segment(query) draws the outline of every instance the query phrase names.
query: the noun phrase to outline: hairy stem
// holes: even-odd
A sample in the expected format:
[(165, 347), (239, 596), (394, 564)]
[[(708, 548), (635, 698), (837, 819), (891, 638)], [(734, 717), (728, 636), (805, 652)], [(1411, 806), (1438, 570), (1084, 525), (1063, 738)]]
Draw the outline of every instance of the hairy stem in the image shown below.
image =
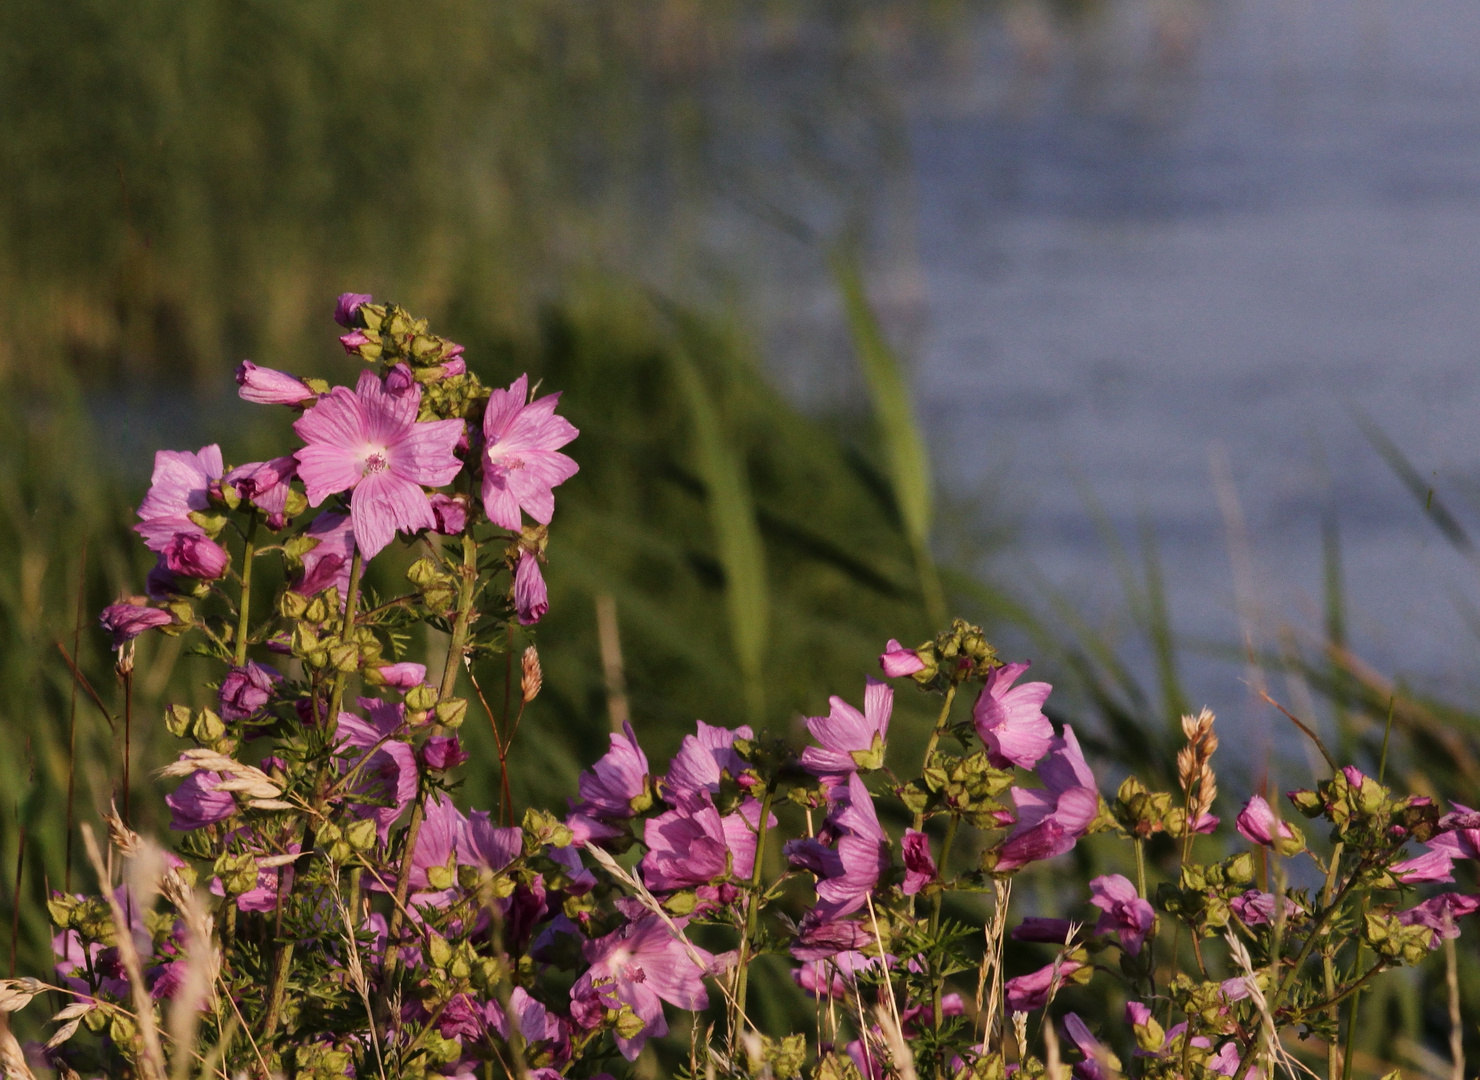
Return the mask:
[[(953, 813), (948, 822), (946, 833), (943, 839), (937, 872), (943, 886), (948, 860), (954, 843), (960, 819)], [(932, 978), (932, 1023), (934, 1031), (938, 1035), (942, 1025), (942, 1004), (944, 976), (938, 969)], [(932, 898), (931, 914), (929, 926), (932, 943), (939, 930), (944, 891), (937, 891)], [(938, 1059), (936, 1065), (938, 1077), (945, 1072), (944, 1061)]]
[[(465, 654), (477, 584), (477, 545), (469, 532), (464, 532), (462, 539), (463, 561), (458, 605), (439, 690), (439, 701), (450, 700), (456, 687), (457, 676)], [(405, 833), (404, 848), (396, 886), (395, 900), (388, 926), (385, 986), (391, 986), (399, 969), (400, 949), (396, 943), (403, 924), (406, 899), (408, 895), (414, 854), (425, 815), (423, 800), (418, 792)], [(441, 734), (441, 725), (433, 723), (430, 728), (431, 734)]]
[(730, 1028), (732, 1044), (737, 1037), (740, 1019), (745, 1010), (748, 972), (750, 956), (759, 922), (759, 913), (763, 864), (769, 820), (774, 792), (769, 786), (762, 799), (760, 814), (757, 825), (757, 838), (746, 913), (745, 931), (741, 941), (735, 1000), (736, 1015), (732, 1018)]
[[(255, 550), (255, 536), (258, 519), (257, 514), (254, 509), (250, 515), (248, 528), (245, 537), (242, 568), (240, 577), (241, 583), (238, 618), (233, 663), (237, 667), (245, 666), (247, 657), (252, 575)], [(357, 550), (354, 558), (359, 558)]]
[[(944, 701), (926, 745), (922, 760), (921, 773), (927, 768), (941, 736), (945, 732), (957, 687), (953, 684), (947, 689)], [(915, 813), (913, 827), (917, 831), (923, 828), (924, 811)]]

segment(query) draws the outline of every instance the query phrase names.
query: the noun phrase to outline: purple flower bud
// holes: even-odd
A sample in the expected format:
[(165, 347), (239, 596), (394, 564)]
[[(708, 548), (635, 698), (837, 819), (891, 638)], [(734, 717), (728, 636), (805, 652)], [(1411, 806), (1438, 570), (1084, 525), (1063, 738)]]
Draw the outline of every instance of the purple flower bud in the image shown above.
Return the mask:
[(261, 710), (271, 698), (275, 683), (281, 682), (281, 675), (269, 666), (250, 661), (245, 667), (233, 667), (221, 684), (219, 694), (221, 718), (230, 721), (247, 719)]
[(431, 736), (421, 749), (419, 754), (422, 764), (429, 769), (441, 771), (451, 769), (469, 760), (469, 754), (461, 749), (458, 736)]
[(169, 569), (162, 554), (146, 577), (146, 591), (149, 597), (156, 600), (164, 600), (180, 594), (185, 591), (181, 586), (175, 574)]
[(176, 790), (164, 799), (172, 811), (171, 829), (177, 831), (190, 831), (225, 820), (235, 814), (237, 809), (233, 796), (229, 793), (215, 790), (214, 785), (226, 779), (218, 773), (198, 771), (185, 778)]
[(902, 843), (902, 851), (906, 872), (902, 890), (905, 895), (913, 895), (938, 878), (938, 871), (931, 852), (928, 838), (925, 833), (912, 829), (905, 831)]
[(369, 294), (347, 293), (338, 296), (334, 317), (336, 323), (348, 329), (353, 328), (361, 305), (372, 302), (374, 298)]
[(1045, 1006), (1051, 995), (1059, 989), (1069, 977), (1085, 966), (1082, 962), (1064, 959), (1048, 965), (1035, 972), (1008, 980), (1005, 985), (1007, 1005), (1010, 1012), (1030, 1012)]
[(1067, 919), (1030, 916), (1024, 918), (1023, 922), (1011, 932), (1010, 936), (1013, 940), (1065, 945), (1075, 924)]
[(1145, 1026), (1152, 1018), (1151, 1010), (1143, 1003), (1136, 1001), (1127, 1001), (1125, 1008), (1125, 1021), (1135, 1027)]
[(885, 652), (880, 656), (880, 664), (886, 676), (891, 678), (906, 677), (924, 669), (925, 665), (914, 650), (905, 648), (896, 639), (888, 639)]
[(297, 405), (315, 398), (316, 394), (298, 378), (277, 370), (260, 366), (246, 359), (236, 369), (235, 378), (239, 388), (239, 396), (244, 400), (260, 404)]
[(548, 610), (548, 593), (536, 556), (526, 549), (521, 555), (514, 582), (514, 597), (517, 620), (522, 625), (532, 625), (538, 622)]
[[(1263, 797), (1254, 795), (1236, 818), (1236, 826), (1239, 833), (1251, 842), (1266, 846), (1278, 846), (1283, 854), (1289, 855), (1303, 847), (1303, 843), (1296, 844), (1297, 834), (1288, 823), (1277, 820), (1271, 807)], [(1288, 850), (1294, 844), (1294, 851)]]
[(1149, 902), (1138, 896), (1136, 888), (1124, 875), (1112, 874), (1098, 877), (1090, 882), (1092, 895), (1091, 904), (1101, 909), (1103, 913), (1095, 928), (1095, 934), (1114, 932), (1117, 936), (1123, 951), (1130, 956), (1138, 955), (1148, 934), (1155, 925), (1155, 912)]
[(432, 513), (436, 521), (435, 531), (444, 535), (459, 535), (466, 529), (468, 506), (463, 500), (438, 493), (431, 496)]
[(1480, 909), (1480, 897), (1446, 892), (1398, 914), (1398, 921), (1406, 926), (1421, 925), (1436, 931), (1430, 947), (1437, 947), (1441, 940), (1457, 938), (1459, 934), (1457, 922), (1459, 918), (1473, 914)]
[[(1230, 900), (1229, 905), (1234, 914), (1247, 926), (1265, 925), (1274, 920), (1276, 899), (1273, 893), (1250, 889), (1241, 895)], [(1304, 912), (1303, 908), (1293, 900), (1285, 897), (1285, 915), (1287, 919)]]
[(378, 670), (384, 685), (403, 690), (409, 690), (425, 682), (426, 678), (426, 666), (412, 661), (400, 663), (381, 665)]
[(112, 635), (114, 650), (151, 628), (167, 625), (173, 622), (173, 617), (169, 612), (147, 606), (147, 601), (142, 597), (133, 597), (105, 608), (100, 618), (101, 627)]
[(361, 347), (372, 343), (372, 339), (362, 330), (356, 329), (347, 334), (339, 336), (339, 340), (347, 354), (355, 355)]
[[(459, 358), (448, 358), (443, 361), (442, 366), (442, 378), (448, 378), (465, 374), (466, 372), (466, 365), (465, 361)], [(457, 346), (458, 350), (461, 351), (461, 346)]]
[(386, 375), (384, 384), (386, 392), (398, 397), (408, 393), (417, 387), (415, 378), (408, 365), (404, 363), (396, 363)]
[(163, 555), (165, 564), (169, 571), (182, 576), (212, 580), (222, 577), (230, 564), (230, 556), (222, 547), (203, 535), (187, 533), (177, 533), (165, 548)]

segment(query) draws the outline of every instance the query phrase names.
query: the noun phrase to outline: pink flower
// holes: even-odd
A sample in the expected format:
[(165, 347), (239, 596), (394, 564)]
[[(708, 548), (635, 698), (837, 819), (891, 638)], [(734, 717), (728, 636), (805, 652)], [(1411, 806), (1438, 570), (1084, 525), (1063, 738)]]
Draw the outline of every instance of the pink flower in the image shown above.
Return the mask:
[(610, 749), (591, 769), (579, 775), (578, 786), (581, 801), (571, 808), (578, 813), (593, 817), (624, 819), (632, 817), (650, 801), (649, 765), (645, 754), (637, 742), (630, 723), (624, 723), (623, 732), (610, 734)]
[(1123, 951), (1130, 956), (1138, 956), (1147, 935), (1155, 924), (1155, 912), (1149, 902), (1138, 895), (1135, 886), (1121, 874), (1099, 876), (1090, 882), (1092, 897), (1090, 903), (1103, 911), (1094, 931), (1098, 934), (1113, 932), (1117, 934)]
[(1262, 796), (1254, 795), (1236, 818), (1236, 827), (1239, 833), (1250, 841), (1265, 846), (1275, 846), (1277, 834), (1280, 841), (1292, 842), (1296, 840), (1296, 834), (1289, 824), (1277, 820), (1271, 807)]
[(462, 498), (436, 493), (431, 496), (431, 506), (436, 523), (434, 527), (437, 532), (444, 535), (456, 535), (462, 533), (466, 527), (468, 510), (467, 504)]
[(347, 329), (353, 328), (356, 324), (359, 308), (364, 304), (373, 302), (373, 296), (369, 294), (361, 294), (346, 292), (337, 298), (334, 316), (335, 322)]
[(157, 451), (150, 489), (137, 511), (141, 521), (135, 528), (151, 551), (163, 552), (178, 532), (204, 536), (204, 530), (189, 519), (190, 512), (208, 510), (210, 484), (222, 478), (223, 464), (219, 445), (211, 444), (196, 452)]
[(146, 600), (141, 597), (133, 597), (105, 608), (100, 618), (101, 627), (112, 635), (114, 649), (116, 650), (148, 629), (168, 625), (173, 622), (173, 617), (169, 612), (147, 606)]
[(172, 573), (180, 576), (210, 580), (214, 580), (223, 576), (230, 564), (230, 557), (226, 550), (202, 533), (178, 532), (162, 550), (164, 566)]
[[(373, 347), (373, 355), (378, 355), (380, 351), (380, 344), (377, 338), (373, 338), (362, 329), (355, 329), (350, 332), (339, 337), (339, 341), (348, 355), (363, 355), (362, 351), (368, 346)], [(370, 359), (374, 356), (365, 356), (366, 359)]]
[(398, 397), (387, 392), (380, 379), (368, 370), (362, 373), (355, 392), (336, 386), (294, 423), (295, 430), (308, 444), (295, 453), (310, 504), (318, 507), (330, 495), (351, 489), (351, 519), (356, 542), (367, 559), (375, 556), (392, 540), (397, 529), (412, 532), (435, 527), (436, 521), (423, 485), (438, 487), (451, 482), (462, 466), (452, 451), (463, 430), (462, 420), (415, 422), (420, 400), (420, 387)]
[(269, 701), (276, 683), (281, 682), (282, 676), (270, 666), (260, 665), (250, 660), (245, 667), (233, 668), (223, 680), (219, 692), (220, 714), (222, 719), (230, 721), (247, 719), (259, 712)]
[(1029, 974), (1008, 980), (1005, 985), (1008, 1012), (1029, 1012), (1044, 1007), (1050, 998), (1065, 982), (1068, 978), (1085, 966), (1082, 962), (1067, 959), (1062, 959)]
[(1404, 884), (1417, 884), (1433, 882), (1453, 882), (1453, 858), (1449, 852), (1440, 850), (1429, 850), (1416, 857), (1390, 867), (1392, 875)]
[(532, 551), (523, 550), (514, 578), (514, 598), (517, 621), (522, 625), (532, 625), (538, 622), (548, 610), (548, 595), (537, 557)]
[(715, 957), (701, 949), (679, 942), (657, 916), (647, 915), (601, 938), (586, 943), (581, 951), (591, 967), (577, 980), (571, 991), (571, 1015), (583, 1027), (590, 1028), (601, 1022), (607, 1010), (629, 1005), (645, 1026), (633, 1038), (617, 1037), (618, 1048), (629, 1061), (635, 1060), (648, 1038), (665, 1035), (668, 1030), (661, 1003), (665, 1001), (683, 1010), (696, 1011), (708, 1008), (708, 996), (702, 980)]
[(303, 574), (295, 588), (300, 594), (312, 596), (333, 585), (339, 590), (342, 608), (347, 599), (354, 543), (354, 535), (349, 516), (326, 512), (317, 516), (303, 535), (318, 541), (317, 545), (302, 556)]
[[(1238, 918), (1247, 926), (1265, 925), (1274, 919), (1276, 898), (1273, 893), (1250, 889), (1241, 895), (1230, 900), (1229, 907)], [(1288, 896), (1285, 900), (1285, 918), (1289, 919), (1305, 910)]]
[(1070, 1039), (1084, 1056), (1084, 1060), (1073, 1067), (1072, 1074), (1076, 1080), (1108, 1080), (1109, 1073), (1104, 1064), (1114, 1056), (1107, 1046), (1095, 1038), (1081, 1018), (1072, 1011), (1064, 1015), (1065, 1030)]
[(1099, 798), (1093, 775), (1086, 762), (1071, 726), (1065, 724), (1063, 737), (1052, 739), (1050, 755), (1037, 772), (1046, 785), (1043, 789), (1011, 788), (1017, 812), (1016, 826), (1000, 850), (995, 869), (1000, 872), (1017, 869), (1028, 863), (1060, 855), (1072, 849), (1098, 815)]
[(390, 827), (418, 793), (419, 773), (414, 752), (407, 743), (390, 737), (404, 725), (404, 706), (362, 698), (358, 704), (368, 712), (368, 719), (344, 711), (338, 715), (337, 742), (346, 770), (353, 768), (371, 751), (350, 787), (350, 795), (359, 797), (356, 814), (375, 820), (381, 842), (385, 842)]
[[(722, 817), (713, 805), (706, 803), (671, 810), (646, 821), (644, 839), (648, 851), (642, 861), (644, 881), (656, 893), (708, 885), (726, 877), (747, 879), (753, 870), (756, 841), (756, 827), (739, 812)], [(751, 816), (758, 821), (759, 806), (752, 807)]]
[(225, 475), (224, 482), (233, 485), (241, 497), (268, 514), (271, 528), (281, 528), (287, 501), (291, 491), (291, 482), (297, 472), (297, 462), (293, 456), (289, 455), (267, 461), (239, 466)]
[[(860, 973), (880, 967), (880, 956), (874, 955), (870, 956), (858, 951), (844, 951), (827, 959), (806, 962), (792, 971), (793, 981), (810, 997), (840, 999), (858, 991), (857, 977)], [(889, 959), (892, 967), (895, 959), (892, 955)]]
[(1431, 839), (1427, 844), (1432, 849), (1446, 851), (1456, 858), (1480, 859), (1480, 814), (1461, 804), (1454, 803), (1455, 811), (1440, 819), (1440, 828), (1445, 830)]
[(1052, 725), (1042, 711), (1042, 706), (1051, 692), (1050, 683), (1034, 682), (1012, 688), (1012, 683), (1026, 671), (1029, 665), (1025, 663), (1014, 663), (995, 669), (990, 673), (973, 710), (974, 723), (978, 734), (986, 745), (992, 765), (1001, 769), (1009, 762), (1030, 770), (1048, 750), (1054, 737)]
[(790, 950), (793, 957), (805, 962), (827, 959), (846, 952), (863, 950), (875, 944), (875, 937), (861, 920), (835, 919), (820, 918), (815, 910), (806, 915), (799, 926), (798, 933)]
[(914, 650), (905, 648), (896, 639), (888, 639), (885, 652), (880, 656), (880, 664), (886, 676), (891, 678), (906, 677), (924, 669), (925, 665)]
[(829, 821), (839, 838), (834, 850), (815, 840), (795, 840), (786, 844), (784, 850), (790, 861), (818, 874), (816, 917), (825, 920), (836, 920), (864, 906), (867, 897), (890, 864), (888, 840), (879, 824), (872, 799), (859, 774), (851, 773), (848, 780), (846, 797)]
[(718, 795), (724, 774), (728, 773), (732, 779), (738, 779), (748, 766), (732, 748), (736, 738), (751, 739), (755, 736), (748, 724), (732, 730), (697, 721), (697, 734), (684, 737), (679, 752), (672, 760), (662, 786), (663, 798), (675, 805), (688, 805), (701, 800), (703, 794)]
[(216, 790), (214, 785), (226, 779), (218, 773), (198, 771), (188, 775), (165, 801), (172, 811), (171, 829), (177, 831), (190, 831), (225, 820), (237, 812), (235, 800), (230, 793)]
[(315, 392), (299, 379), (280, 371), (260, 366), (246, 359), (236, 369), (235, 378), (239, 388), (239, 396), (248, 402), (265, 404), (296, 405), (316, 398)]
[(453, 768), (469, 760), (469, 754), (461, 748), (458, 736), (433, 736), (428, 739), (419, 752), (420, 761), (429, 769), (443, 771)]
[(838, 784), (862, 767), (879, 768), (883, 766), (883, 754), (892, 708), (893, 690), (884, 683), (867, 678), (862, 714), (838, 695), (829, 698), (831, 710), (827, 717), (812, 717), (807, 720), (808, 729), (822, 747), (806, 747), (800, 759), (802, 767), (830, 784)]
[(1441, 940), (1457, 938), (1459, 934), (1458, 919), (1480, 910), (1480, 897), (1453, 893), (1444, 893), (1398, 914), (1398, 919), (1401, 924), (1409, 926), (1420, 925), (1436, 930), (1430, 948), (1436, 947)]
[(412, 661), (381, 665), (378, 669), (378, 673), (384, 685), (403, 690), (409, 690), (426, 682), (426, 666)]
[(560, 394), (551, 394), (528, 403), (527, 376), (521, 375), (507, 390), (493, 389), (483, 419), (484, 436), (482, 498), (487, 515), (494, 524), (516, 532), (522, 528), (521, 509), (540, 524), (548, 524), (553, 514), (553, 488), (577, 473), (577, 463), (557, 450), (574, 439), (579, 433), (567, 420), (554, 414)]
[(902, 843), (902, 853), (906, 870), (902, 891), (906, 895), (914, 895), (927, 885), (938, 880), (938, 871), (931, 852), (928, 838), (925, 833), (909, 828), (904, 835)]

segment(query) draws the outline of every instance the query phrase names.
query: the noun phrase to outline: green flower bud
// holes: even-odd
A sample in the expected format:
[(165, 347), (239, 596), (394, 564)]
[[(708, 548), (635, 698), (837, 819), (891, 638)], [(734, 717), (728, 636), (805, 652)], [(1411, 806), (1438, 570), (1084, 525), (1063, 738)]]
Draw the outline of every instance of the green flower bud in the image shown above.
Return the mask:
[(181, 738), (185, 737), (189, 729), (191, 721), (191, 714), (189, 709), (182, 705), (176, 704), (168, 707), (165, 711), (164, 721), (166, 729), (170, 734)]
[(458, 698), (452, 698), (436, 703), (435, 712), (438, 723), (449, 729), (455, 729), (461, 726), (465, 718), (468, 704), (466, 699)]

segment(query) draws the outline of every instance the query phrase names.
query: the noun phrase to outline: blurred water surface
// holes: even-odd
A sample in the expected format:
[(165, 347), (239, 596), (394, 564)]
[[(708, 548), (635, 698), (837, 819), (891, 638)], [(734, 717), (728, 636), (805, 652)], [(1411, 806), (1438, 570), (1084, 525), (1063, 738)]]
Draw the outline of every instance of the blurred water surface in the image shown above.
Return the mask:
[[(1475, 566), (1446, 542), (1362, 434), (1360, 415), (1382, 427), (1461, 521), (1475, 521), (1480, 488), (1480, 7), (1462, 0), (1225, 0), (1221, 3), (1114, 3), (1067, 25), (1025, 6), (989, 23), (915, 98), (908, 123), (923, 304), (914, 324), (922, 411), (948, 488), (991, 482), (1010, 499), (1020, 526), (1019, 564), (1107, 623), (1126, 605), (1087, 493), (1135, 555), (1143, 520), (1155, 530), (1176, 631), (1193, 639), (1276, 648), (1281, 630), (1322, 633), (1322, 516), (1338, 526), (1353, 647), (1382, 665), (1458, 692), (1475, 683)], [(1190, 696), (1226, 707), (1243, 696), (1241, 664), (1192, 661)]]

